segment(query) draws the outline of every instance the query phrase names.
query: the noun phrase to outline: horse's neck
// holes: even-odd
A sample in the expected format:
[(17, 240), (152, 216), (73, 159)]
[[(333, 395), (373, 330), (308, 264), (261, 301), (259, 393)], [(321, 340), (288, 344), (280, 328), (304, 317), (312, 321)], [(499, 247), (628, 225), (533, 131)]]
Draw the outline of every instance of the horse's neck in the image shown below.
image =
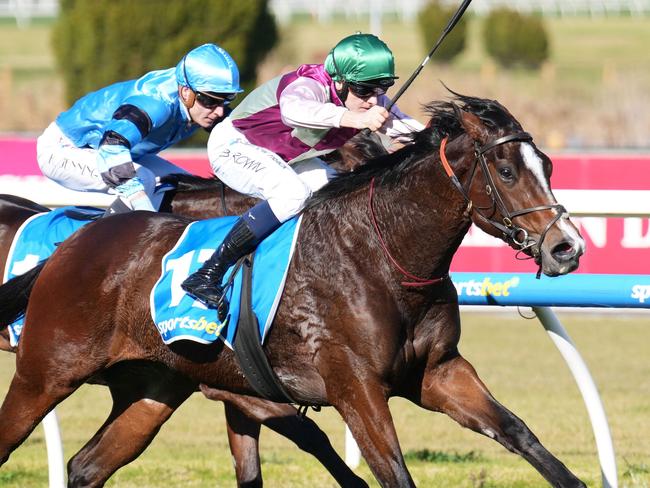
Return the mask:
[(377, 199), (387, 199), (382, 205), (385, 210), (378, 219), (386, 234), (385, 239), (394, 243), (389, 249), (400, 257), (400, 264), (412, 273), (425, 278), (442, 276), (448, 273), (451, 260), (469, 226), (468, 219), (462, 214), (465, 207), (464, 201), (452, 185), (442, 169), (438, 160), (421, 165), (415, 173), (406, 177), (405, 182), (399, 192), (379, 191)]
[(20, 197), (13, 195), (8, 195), (4, 194), (0, 196), (0, 206), (2, 207), (15, 208), (21, 210), (37, 213), (48, 212), (50, 209), (30, 200)]
[[(469, 227), (469, 221), (463, 214), (465, 207), (464, 200), (445, 174), (437, 157), (432, 155), (432, 160), (415, 163), (396, 185), (375, 185), (372, 200), (372, 211), (370, 207), (370, 187), (359, 190), (337, 201), (329, 211), (330, 218), (335, 219), (334, 226), (353, 226), (357, 235), (366, 236), (370, 252), (380, 254), (380, 262), (390, 269), (389, 274), (396, 273), (399, 280), (405, 279), (386, 255), (388, 253), (406, 272), (425, 279), (443, 276), (448, 272), (452, 257)], [(345, 222), (341, 224), (342, 215), (346, 215)]]
[(201, 219), (212, 218), (224, 215), (223, 208), (219, 193), (211, 190), (193, 190), (181, 192), (177, 191), (169, 194), (171, 198), (170, 202), (171, 206), (170, 211), (174, 214), (194, 219)]

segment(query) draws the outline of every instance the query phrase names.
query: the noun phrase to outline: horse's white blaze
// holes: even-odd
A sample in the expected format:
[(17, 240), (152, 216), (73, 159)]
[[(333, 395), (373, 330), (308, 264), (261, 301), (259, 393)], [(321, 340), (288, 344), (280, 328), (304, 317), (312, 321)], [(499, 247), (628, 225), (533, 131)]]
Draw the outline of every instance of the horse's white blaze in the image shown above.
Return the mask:
[[(550, 201), (555, 202), (554, 196), (553, 196), (544, 173), (543, 164), (542, 160), (536, 153), (532, 145), (528, 143), (521, 143), (520, 148), (521, 154), (525, 165), (537, 179), (540, 186)], [(556, 224), (563, 234), (572, 240), (579, 248), (584, 249), (584, 242), (575, 229), (567, 223), (566, 219), (560, 219)]]
[(543, 189), (549, 199), (553, 199), (553, 197), (549, 186), (548, 186), (543, 167), (543, 163), (540, 157), (536, 153), (532, 145), (528, 143), (521, 143), (520, 149), (525, 166), (528, 168), (538, 181), (539, 186)]

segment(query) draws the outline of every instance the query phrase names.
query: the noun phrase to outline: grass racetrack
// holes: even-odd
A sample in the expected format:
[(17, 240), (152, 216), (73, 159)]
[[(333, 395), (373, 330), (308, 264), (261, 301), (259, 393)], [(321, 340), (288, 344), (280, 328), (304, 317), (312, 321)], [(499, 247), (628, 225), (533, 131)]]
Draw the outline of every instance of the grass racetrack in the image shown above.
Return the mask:
[[(513, 309), (497, 313), (464, 313), (461, 351), (473, 364), (496, 398), (522, 418), (546, 446), (590, 487), (601, 486), (601, 477), (593, 434), (582, 399), (566, 365), (537, 320), (524, 320)], [(600, 391), (611, 429), (618, 466), (619, 487), (650, 487), (650, 365), (649, 314), (624, 315), (620, 313), (588, 314), (563, 312), (559, 309), (558, 315), (584, 358)], [(445, 416), (424, 411), (401, 399), (392, 399), (390, 405), (407, 463), (417, 485), (424, 487), (538, 487), (549, 486), (529, 464), (487, 438), (461, 428)], [(140, 458), (115, 474), (106, 486), (140, 488), (170, 486), (194, 487), (235, 485), (226, 436), (222, 405), (195, 394), (175, 414)], [(333, 480), (317, 462), (265, 427), (261, 437), (264, 480), (268, 487), (336, 487)], [(84, 386), (57, 408), (66, 461), (90, 438), (108, 414), (110, 400), (107, 389), (97, 386)], [(47, 465), (43, 431), (40, 425), (0, 470), (0, 487), (20, 488), (47, 486)], [(338, 452), (344, 455), (344, 426), (337, 413), (328, 407), (320, 413), (309, 413), (328, 434)], [(4, 397), (14, 370), (14, 356), (3, 352), (0, 356), (0, 397)], [(378, 485), (363, 462), (357, 472), (374, 487)]]

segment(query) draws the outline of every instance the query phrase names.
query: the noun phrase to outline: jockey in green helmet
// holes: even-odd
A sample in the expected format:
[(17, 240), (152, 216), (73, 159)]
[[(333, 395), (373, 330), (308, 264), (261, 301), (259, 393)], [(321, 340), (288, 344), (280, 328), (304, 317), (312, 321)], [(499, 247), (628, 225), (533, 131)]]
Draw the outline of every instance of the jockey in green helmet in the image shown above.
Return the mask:
[(335, 82), (342, 82), (342, 88), (336, 91), (342, 101), (346, 101), (350, 88), (355, 93), (361, 92), (361, 96), (366, 96), (375, 90), (382, 93), (394, 84), (396, 77), (394, 73), (394, 57), (392, 52), (385, 43), (374, 35), (357, 33), (341, 40), (330, 52), (325, 61), (325, 69)]
[(260, 202), (240, 216), (220, 246), (200, 268), (180, 285), (188, 294), (219, 311), (220, 319), (225, 319), (228, 306), (224, 291), (226, 271), (242, 256), (252, 252), (258, 244), (282, 223), (300, 213), (307, 199), (338, 173), (319, 157), (341, 147), (361, 130), (376, 131), (390, 139), (399, 141), (401, 137), (423, 128), (422, 124), (403, 113), (395, 105), (388, 111), (390, 100), (385, 93), (395, 80), (393, 54), (381, 40), (371, 34), (355, 34), (340, 41), (321, 64), (305, 64), (264, 83), (247, 96), (222, 123), (212, 131), (208, 143), (208, 156), (215, 175), (233, 190), (260, 198)]

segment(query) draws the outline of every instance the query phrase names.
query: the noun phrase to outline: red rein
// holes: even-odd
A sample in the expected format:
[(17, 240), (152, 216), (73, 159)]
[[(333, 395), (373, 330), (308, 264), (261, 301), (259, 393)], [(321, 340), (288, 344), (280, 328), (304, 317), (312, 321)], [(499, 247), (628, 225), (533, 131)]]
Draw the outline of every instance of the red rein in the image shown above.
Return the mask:
[(373, 207), (374, 185), (374, 177), (371, 181), (369, 189), (369, 200), (368, 204), (371, 221), (382, 248), (385, 254), (394, 267), (405, 277), (413, 281), (402, 281), (400, 285), (408, 287), (419, 287), (428, 286), (440, 283), (448, 277), (447, 273), (441, 277), (430, 279), (421, 278), (406, 271), (396, 260), (391, 254), (385, 242), (378, 226)]

